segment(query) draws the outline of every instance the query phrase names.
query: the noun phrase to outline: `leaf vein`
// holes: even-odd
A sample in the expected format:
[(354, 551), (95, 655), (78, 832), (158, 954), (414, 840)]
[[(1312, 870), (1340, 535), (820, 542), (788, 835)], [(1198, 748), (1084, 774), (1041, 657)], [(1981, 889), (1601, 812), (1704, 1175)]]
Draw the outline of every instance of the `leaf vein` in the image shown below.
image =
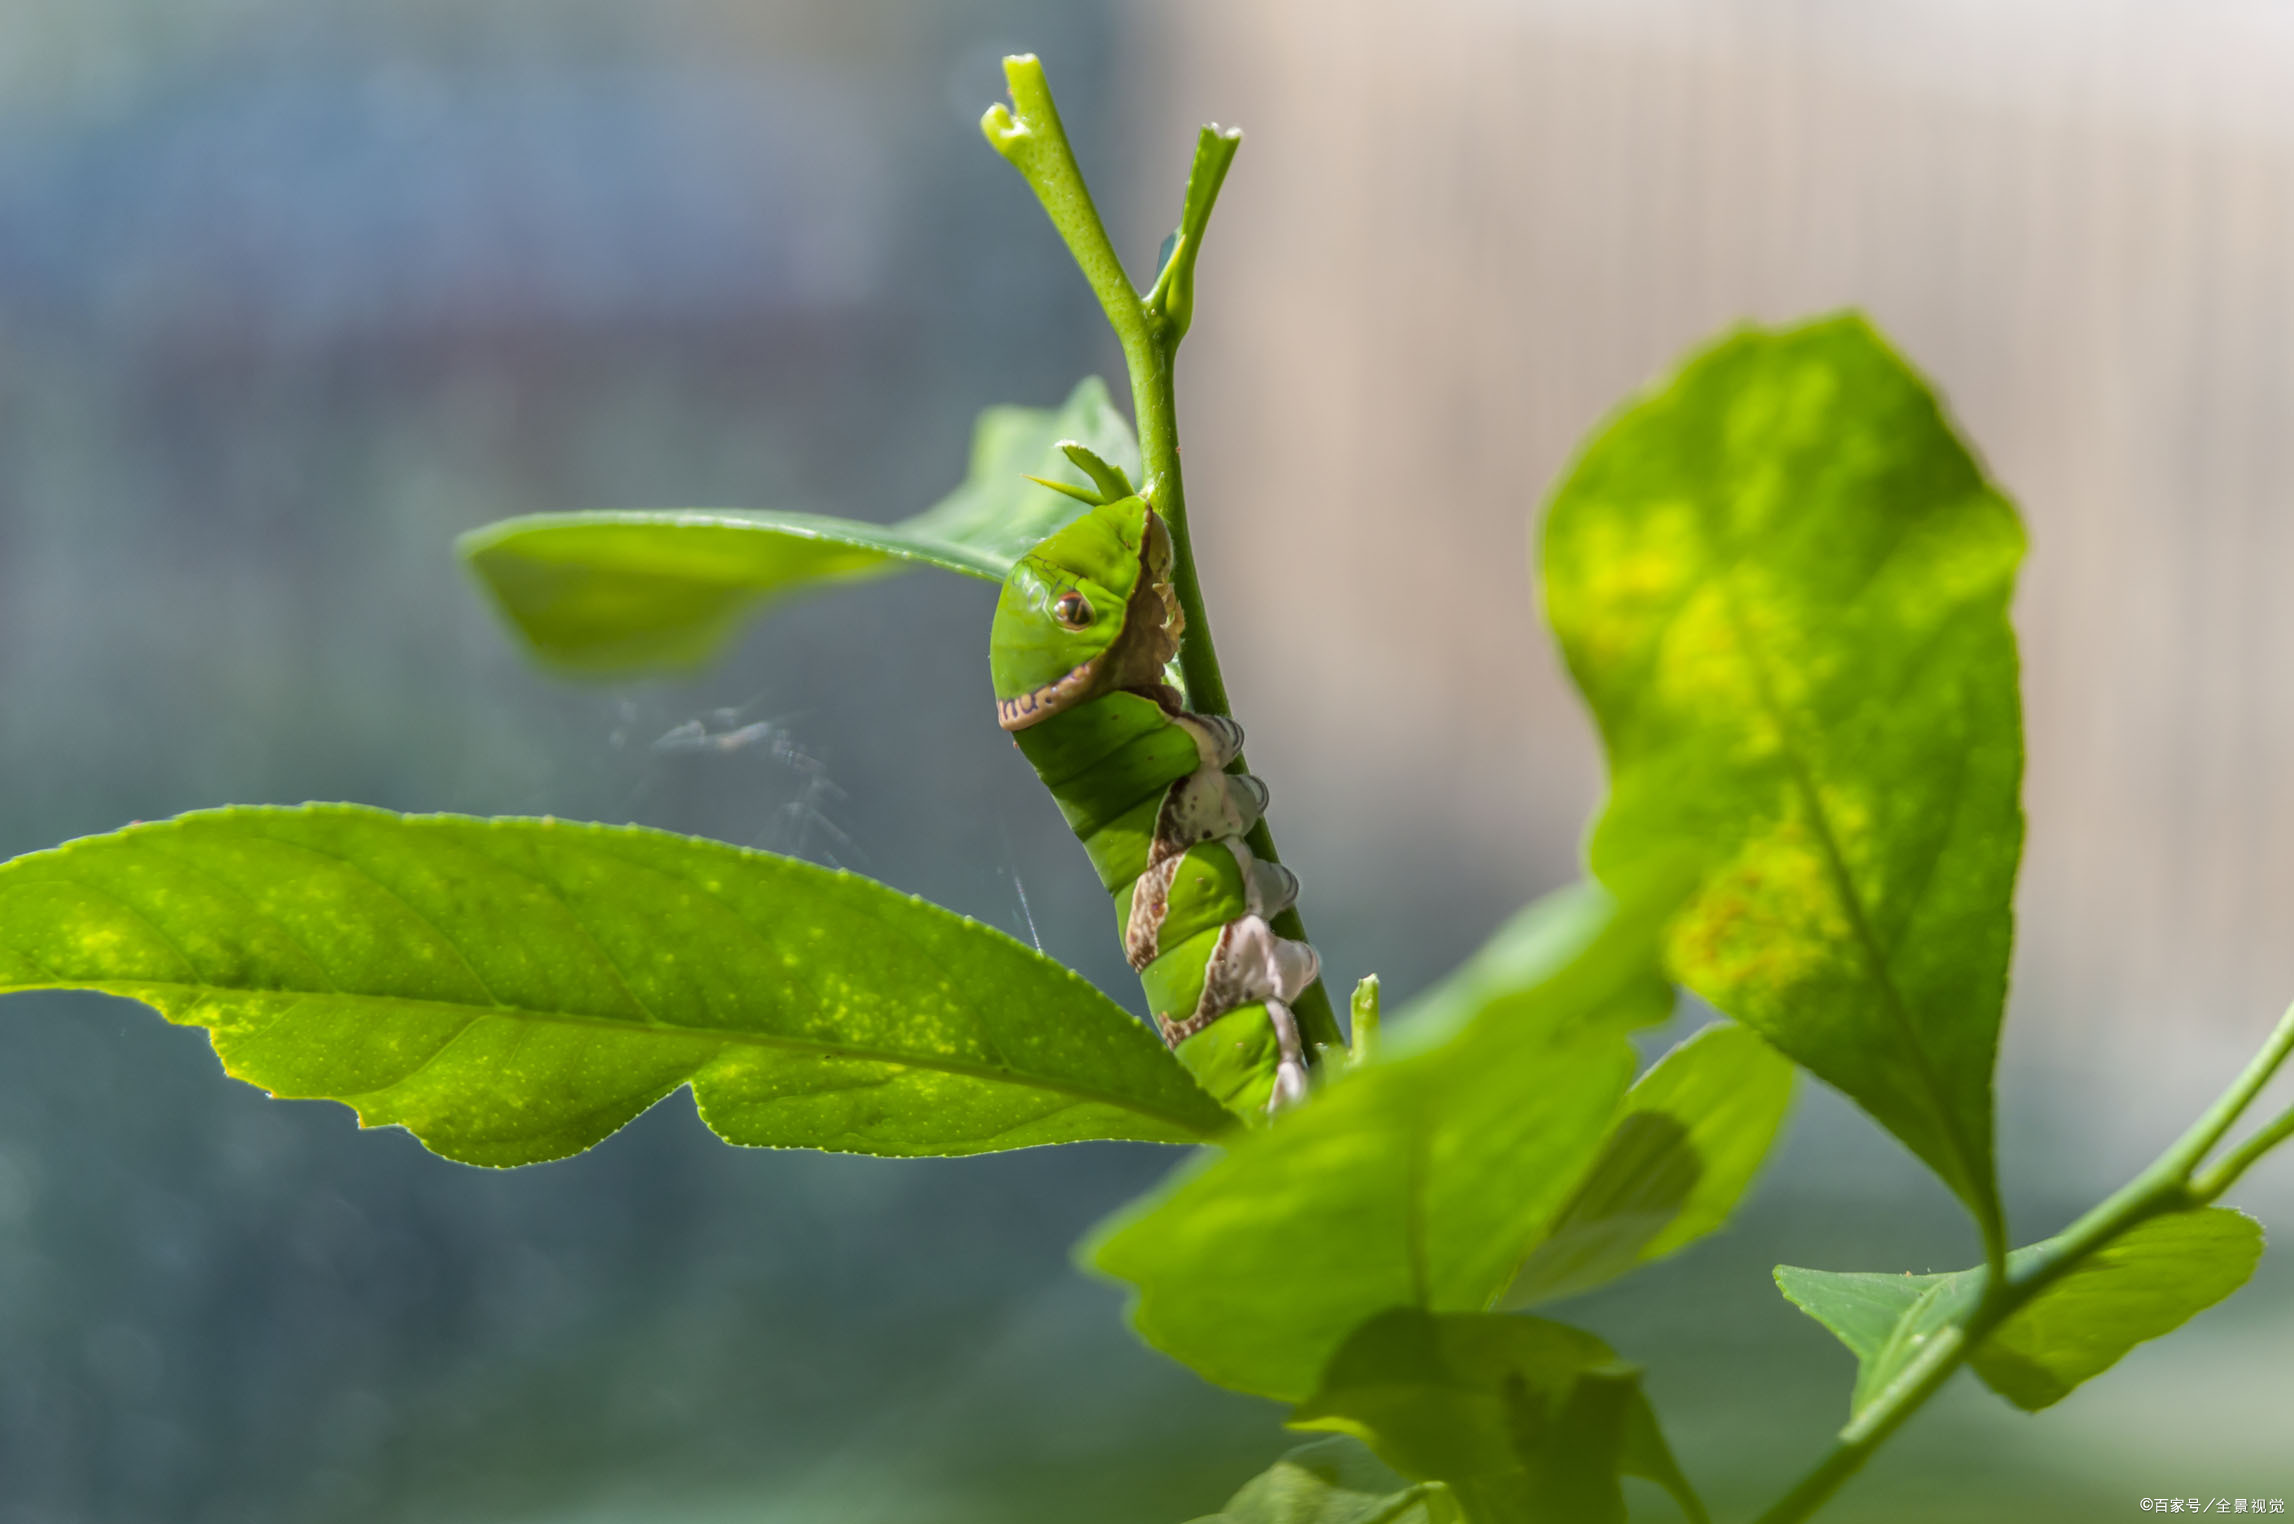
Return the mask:
[(1793, 717), (1776, 693), (1763, 650), (1742, 617), (1733, 577), (1725, 575), (1718, 580), (1723, 608), (1746, 656), (1761, 706), (1784, 740), (1781, 749), (1793, 786), (1800, 795), (1855, 942), (1869, 968), (1869, 973), (1921, 1083), (1919, 1092), (1970, 1189), (1987, 1198), (1990, 1192), (1975, 1172), (1973, 1152), (1949, 1109), (1942, 1081), (1920, 1036), (1871, 924), (1797, 736)]
[(291, 946), (306, 959), (332, 992), (339, 992), (339, 985), (323, 960), (279, 915), (264, 908), (254, 897), (208, 868), (162, 846), (154, 846), (154, 855), (167, 861), (180, 870), (199, 877), (248, 907), (254, 918), (272, 927)]

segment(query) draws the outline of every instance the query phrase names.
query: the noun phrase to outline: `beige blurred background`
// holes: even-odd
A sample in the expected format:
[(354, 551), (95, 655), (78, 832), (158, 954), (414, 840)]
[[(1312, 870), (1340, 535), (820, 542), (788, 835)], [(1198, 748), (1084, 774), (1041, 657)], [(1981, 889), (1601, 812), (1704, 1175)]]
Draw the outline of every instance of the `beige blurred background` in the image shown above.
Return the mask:
[[(2016, 610), (2027, 664), (2029, 850), (2005, 1102), (2038, 1070), (2106, 1153), (2134, 1158), (2220, 1085), (2294, 991), (2294, 602), (2285, 597), (2294, 508), (2294, 9), (2232, 0), (1829, 4), (1816, 0), (1184, 0), (1132, 12), (1172, 88), (1143, 93), (1139, 142), (1163, 151), (1213, 115), (1248, 133), (1208, 250), (1182, 398), (1214, 609), (1261, 770), (1294, 783), (1287, 802), (1372, 856), (1436, 838), (1469, 878), (1502, 877), (1527, 852), (1547, 879), (1565, 875), (1599, 786), (1598, 755), (1526, 591), (1527, 525), (1579, 438), (1624, 397), (1724, 326), (1864, 307), (1933, 379), (2030, 524), (2034, 542)], [(1287, 567), (1277, 580), (1238, 586), (1234, 565)], [(1166, 218), (1169, 189), (1146, 172), (1153, 215)]]

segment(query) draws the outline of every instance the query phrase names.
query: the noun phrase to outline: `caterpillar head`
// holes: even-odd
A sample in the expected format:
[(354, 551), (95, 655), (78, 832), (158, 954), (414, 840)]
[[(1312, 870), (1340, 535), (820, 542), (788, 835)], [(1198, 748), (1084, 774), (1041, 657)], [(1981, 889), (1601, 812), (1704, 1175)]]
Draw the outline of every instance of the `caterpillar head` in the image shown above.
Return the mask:
[(1173, 549), (1166, 526), (1144, 500), (1132, 495), (1097, 507), (1026, 552), (1004, 582), (991, 632), (991, 666), (1001, 726), (1017, 731), (1106, 692), (1129, 688), (1162, 695), (1164, 669), (1176, 650), (1182, 622), (1168, 579)]

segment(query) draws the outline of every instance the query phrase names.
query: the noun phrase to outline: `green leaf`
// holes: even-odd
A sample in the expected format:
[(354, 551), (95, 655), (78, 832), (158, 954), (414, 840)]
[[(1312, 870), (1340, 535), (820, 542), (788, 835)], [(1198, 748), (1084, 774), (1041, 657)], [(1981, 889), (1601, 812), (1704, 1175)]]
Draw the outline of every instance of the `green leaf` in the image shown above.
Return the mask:
[(1692, 1520), (1704, 1521), (1704, 1511), (1669, 1452), (1632, 1368), (1594, 1335), (1532, 1317), (1395, 1309), (1362, 1326), (1335, 1355), (1316, 1392), (1291, 1417), (1293, 1427), (1333, 1430), (1360, 1438), (1403, 1475), (1451, 1486), (1472, 1524), (1621, 1524), (1627, 1515), (1619, 1478), (1634, 1474), (1664, 1485)]
[(1530, 1255), (1503, 1299), (1509, 1306), (1528, 1306), (1586, 1291), (1677, 1250), (1721, 1225), (1746, 1191), (1776, 1136), (1791, 1100), (1793, 1066), (1743, 1027), (1723, 1022), (1705, 1028), (1678, 1046), (1639, 1080), (1625, 1098), (1595, 1164)]
[(1537, 1001), (1542, 985), (1586, 948), (1616, 911), (1614, 898), (1597, 885), (1580, 883), (1545, 895), (1511, 916), (1483, 945), (1442, 980), (1381, 1021), (1381, 1050), (1388, 1058), (1427, 1050), (1452, 1038), (1469, 1023), (1498, 1008)]
[(1971, 1292), (1980, 1292), (1980, 1274), (1962, 1283), (1951, 1276), (1820, 1271), (1779, 1265), (1773, 1275), (1784, 1296), (1838, 1336), (1860, 1363), (1851, 1398), (1851, 1417), (1860, 1415), (1934, 1332), (1974, 1310)]
[(1433, 1484), (1408, 1484), (1350, 1438), (1331, 1438), (1296, 1448), (1237, 1493), (1220, 1513), (1198, 1519), (1192, 1524), (1459, 1524), (1460, 1516), (1446, 1489)]
[(1597, 717), (1609, 755), (1613, 794), (1590, 847), (1595, 873), (1611, 883), (1653, 854), (1698, 853), (1704, 878), (1670, 937), (1668, 966), (1686, 984), (1853, 1098), (1941, 1175), (1994, 1238), (2001, 1236), (1993, 1145), (1992, 1074), (2012, 936), (2011, 900), (2022, 838), (2017, 657), (2006, 610), (2025, 540), (2015, 514), (1952, 430), (1927, 386), (1860, 318), (1847, 316), (1780, 331), (1744, 330), (1692, 358), (1671, 382), (1627, 408), (1594, 439), (1556, 494), (1544, 534), (1545, 600), (1573, 674)]
[(969, 473), (963, 485), (929, 510), (889, 526), (810, 514), (692, 510), (538, 514), (507, 520), (466, 533), (457, 545), (499, 606), (542, 658), (565, 667), (603, 673), (689, 666), (711, 657), (742, 621), (774, 599), (815, 586), (868, 580), (921, 564), (1001, 583), (1020, 553), (1085, 511), (1081, 504), (1027, 478), (1073, 474), (1059, 443), (1072, 440), (1136, 474), (1138, 446), (1098, 377), (1084, 379), (1057, 411), (998, 406), (982, 412), (975, 427)]
[(703, 1120), (727, 1142), (897, 1155), (960, 1154), (1096, 1138), (1191, 1142), (1222, 1132), (1226, 1116), (1152, 1036), (1078, 976), (999, 932), (866, 879), (781, 857), (635, 827), (393, 814), (351, 805), (206, 810), (0, 863), (0, 990), (86, 988), (143, 1001), (174, 1022), (205, 1027), (227, 1072), (282, 1097), (338, 1099), (369, 1125), (403, 1125), (438, 1154), (498, 1167), (559, 1158), (593, 1145), (673, 1091), (691, 1085)]
[(2102, 1247), (2004, 1321), (1977, 1350), (1972, 1364), (1989, 1386), (2018, 1407), (2034, 1412), (2061, 1400), (2082, 1383), (2108, 1369), (2137, 1344), (2163, 1336), (2242, 1287), (2256, 1268), (2264, 1247), (2264, 1232), (2257, 1221), (2231, 1208), (2208, 1208), (2149, 1219)]
[[(2244, 1285), (2260, 1259), (2264, 1238), (2259, 1223), (2230, 1208), (2206, 1208), (2148, 1218), (2082, 1259), (1999, 1324), (1975, 1350), (1969, 1363), (1993, 1390), (2027, 1412), (2046, 1408), (2114, 1364), (2137, 1344), (2163, 1336)], [(1841, 1338), (1861, 1364), (1850, 1408), (1860, 1414), (1937, 1332), (1968, 1317), (1981, 1295), (1984, 1271), (1976, 1268), (1942, 1275), (1843, 1274), (1779, 1266), (1774, 1274), (1785, 1296)], [(2008, 1261), (2012, 1280), (2054, 1254), (2052, 1241), (2017, 1251)]]
[(1133, 1320), (1143, 1339), (1221, 1385), (1292, 1401), (1308, 1394), (1333, 1351), (1365, 1320), (1394, 1305), (1475, 1311), (1488, 1305), (1589, 1164), (1633, 1072), (1628, 1030), (1664, 1017), (1672, 996), (1653, 968), (1661, 913), (1620, 908), (1590, 889), (1568, 895), (1544, 944), (1547, 961), (1491, 997), (1449, 1042), (1428, 1051), (1371, 1063), (1336, 1077), (1309, 1103), (1189, 1166), (1103, 1227), (1084, 1253), (1097, 1268), (1139, 1288)]
[(1783, 1296), (1836, 1335), (1862, 1365), (1871, 1362), (1885, 1346), (1906, 1313), (1947, 1276), (1936, 1274), (1825, 1271), (1779, 1264), (1772, 1274)]
[(1225, 176), (1240, 145), (1241, 131), (1206, 125), (1200, 129), (1196, 151), (1185, 190), (1181, 223), (1161, 250), (1157, 274), (1144, 303), (1149, 308), (1161, 307), (1171, 326), (1174, 345), (1190, 328), (1194, 305), (1194, 275), (1205, 231)]

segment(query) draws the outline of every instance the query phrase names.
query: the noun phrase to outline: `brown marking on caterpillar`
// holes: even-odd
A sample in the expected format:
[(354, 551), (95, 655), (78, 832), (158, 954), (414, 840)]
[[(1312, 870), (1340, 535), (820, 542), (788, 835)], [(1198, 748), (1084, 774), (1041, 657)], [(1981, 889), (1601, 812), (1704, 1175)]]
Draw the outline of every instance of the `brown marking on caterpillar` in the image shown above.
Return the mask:
[(1142, 971), (1158, 957), (1160, 932), (1168, 913), (1169, 898), (1173, 882), (1186, 860), (1183, 853), (1151, 863), (1134, 885), (1125, 932), (1126, 958), (1135, 971)]
[(1045, 720), (1077, 703), (1091, 691), (1097, 668), (1108, 654), (1103, 652), (1100, 657), (1078, 665), (1056, 681), (1010, 699), (997, 700), (999, 726), (1009, 732), (1015, 732)]
[(1161, 681), (1164, 669), (1176, 654), (1185, 619), (1168, 578), (1173, 551), (1168, 531), (1150, 505), (1140, 548), (1140, 577), (1125, 607), (1125, 624), (1112, 645), (1053, 682), (1012, 698), (997, 700), (999, 726), (1010, 732), (1024, 729), (1106, 691), (1125, 689), (1142, 692), (1171, 712), (1182, 711), (1178, 694)]
[(1175, 1048), (1208, 1026), (1217, 1017), (1192, 1016), (1182, 1020), (1175, 1020), (1156, 1012), (1157, 1025), (1168, 1047)]
[(1150, 506), (1147, 512), (1140, 554), (1141, 573), (1126, 606), (1124, 628), (1106, 655), (1116, 658), (1110, 686), (1119, 688), (1152, 689), (1163, 687), (1163, 673), (1177, 653), (1185, 621), (1173, 585), (1169, 582), (1172, 548), (1168, 530)]
[(1159, 682), (1131, 685), (1121, 690), (1147, 699), (1157, 704), (1165, 712), (1166, 716), (1175, 718), (1186, 713), (1184, 706), (1184, 699), (1177, 689), (1166, 683)]

